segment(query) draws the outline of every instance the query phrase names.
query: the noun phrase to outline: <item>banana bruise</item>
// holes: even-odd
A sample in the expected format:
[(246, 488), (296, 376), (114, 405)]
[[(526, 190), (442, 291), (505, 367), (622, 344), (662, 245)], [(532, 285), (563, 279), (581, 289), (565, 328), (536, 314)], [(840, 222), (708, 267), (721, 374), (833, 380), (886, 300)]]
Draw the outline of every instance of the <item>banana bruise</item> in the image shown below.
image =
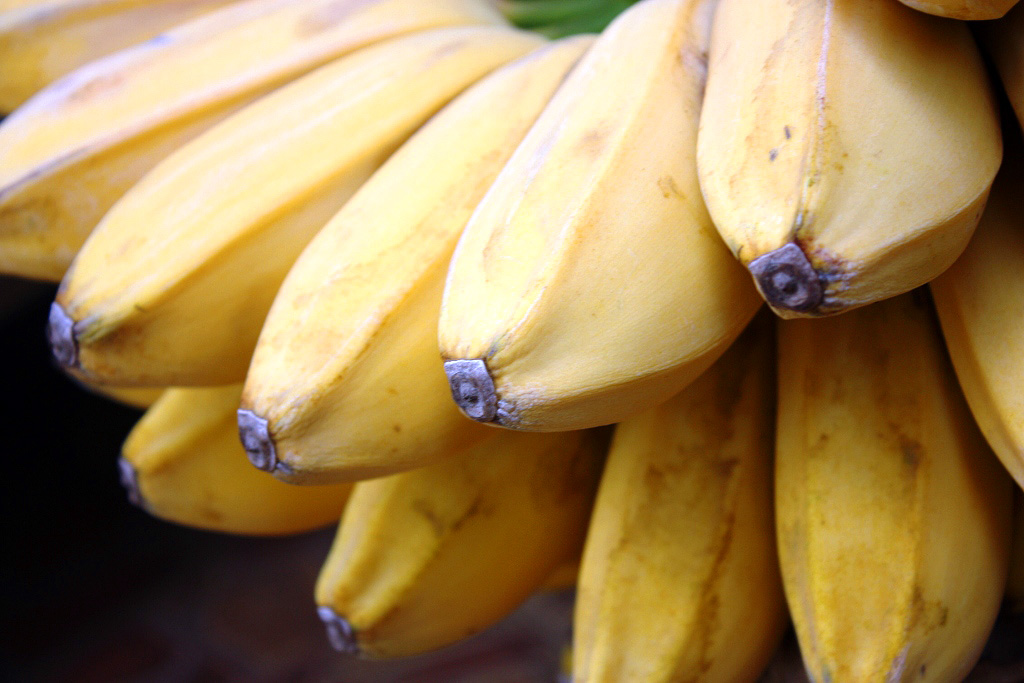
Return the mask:
[(213, 388), (171, 388), (146, 412), (125, 441), (119, 467), (122, 481), (132, 502), (154, 515), (169, 521), (209, 530), (242, 534), (263, 535), (291, 534), (318, 528), (338, 521), (352, 486), (344, 485), (305, 487), (291, 486), (251, 467), (238, 440), (235, 416), (241, 392), (240, 384)]
[(414, 655), (454, 643), (497, 622), (543, 584), (556, 568), (579, 556), (603, 458), (604, 441), (590, 432), (527, 434), (491, 430), (491, 437), (441, 463), (355, 485), (332, 548), (316, 584), (316, 602), (333, 646), (341, 651), (376, 658)]
[(934, 278), (951, 264), (966, 245), (979, 218), (1002, 155), (998, 115), (983, 63), (966, 25), (919, 13), (891, 0), (722, 0), (714, 19), (707, 88), (698, 139), (698, 166), (702, 192), (721, 236), (752, 275), (764, 299), (783, 318), (831, 315), (905, 292)]
[(263, 327), (246, 379), (239, 425), (254, 464), (291, 481), (325, 481), (378, 476), (437, 461), (483, 437), (491, 430), (464, 418), (451, 400), (447, 380), (437, 361), (437, 319), (446, 269), (457, 239), (477, 203), (568, 72), (593, 39), (579, 36), (546, 46), (494, 72), (454, 100), (395, 153), (312, 240), (285, 279)]
[(248, 103), (315, 68), (368, 45), (411, 32), (459, 24), (501, 24), (501, 16), (481, 0), (303, 0), (247, 0), (171, 30), (157, 39), (88, 65), (41, 92), (0, 126), (0, 271), (59, 282), (80, 246), (102, 217), (141, 177), (176, 149)]
[(456, 27), (421, 32), (372, 46), (325, 66), (259, 100), (187, 144), (155, 168), (108, 213), (86, 242), (63, 281), (51, 311), (49, 333), (55, 357), (64, 368), (89, 380), (114, 384), (200, 386), (243, 381), (262, 323), (285, 273), (308, 242), (394, 149), (449, 100), (491, 70), (539, 46), (542, 38), (505, 27)]
[(1024, 4), (1018, 4), (999, 20), (973, 25), (981, 39), (981, 43), (997, 68), (1001, 81), (1021, 127), (1024, 128)]
[(965, 251), (953, 265), (930, 284), (948, 350), (961, 386), (976, 421), (993, 450), (1019, 485), (1024, 486), (1024, 325), (1024, 215), (1021, 211), (1021, 193), (1024, 188), (1024, 149), (1018, 144), (1006, 160), (996, 179), (990, 199), (974, 236)]
[(0, 113), (10, 113), (36, 92), (58, 78), (91, 61), (138, 43), (154, 39), (165, 30), (228, 4), (231, 0), (42, 0), (34, 2), (0, 2), (0, 86)]
[(904, 4), (916, 10), (941, 17), (963, 20), (987, 20), (1000, 18), (1018, 2), (1018, 0), (899, 0)]
[(779, 325), (779, 392), (775, 499), (780, 562), (787, 600), (807, 669), (813, 681), (961, 681), (979, 657), (1000, 607), (1007, 570), (1011, 528), (1012, 485), (973, 422), (943, 348), (925, 288), (832, 319), (788, 321)]
[(449, 270), (439, 324), (439, 343), (454, 399), (470, 418), (511, 428), (540, 431), (572, 429), (611, 423), (667, 399), (708, 367), (739, 333), (760, 305), (755, 290), (717, 237), (700, 198), (694, 159), (696, 128), (705, 73), (704, 49), (714, 3), (683, 0), (647, 0), (624, 11), (603, 33), (552, 100), (475, 211), (457, 247)]
[(617, 424), (598, 492), (582, 561), (574, 620), (573, 679), (576, 683), (668, 683), (676, 681), (755, 681), (767, 665), (788, 623), (776, 554), (772, 491), (772, 456), (775, 382), (771, 319), (761, 318), (706, 372), (668, 402)]

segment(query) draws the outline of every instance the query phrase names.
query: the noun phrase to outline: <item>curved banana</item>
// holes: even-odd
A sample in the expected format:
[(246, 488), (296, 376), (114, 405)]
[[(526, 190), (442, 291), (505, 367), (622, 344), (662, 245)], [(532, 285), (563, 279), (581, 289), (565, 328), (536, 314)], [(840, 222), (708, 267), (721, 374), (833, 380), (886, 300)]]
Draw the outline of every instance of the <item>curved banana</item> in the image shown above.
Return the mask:
[(668, 398), (708, 367), (738, 334), (760, 305), (754, 289), (716, 235), (699, 196), (694, 159), (695, 140), (705, 67), (703, 53), (713, 3), (690, 0), (644, 0), (621, 14), (604, 32), (556, 94), (476, 210), (456, 248), (446, 284), (439, 326), (440, 347), (455, 400), (470, 418), (524, 430), (560, 430), (612, 423)]
[(965, 20), (987, 20), (1000, 18), (1012, 7), (1017, 4), (1018, 0), (900, 0), (904, 4), (919, 11), (947, 18)]
[(167, 32), (161, 38), (88, 65), (40, 93), (0, 126), (0, 271), (59, 281), (84, 240), (114, 203), (163, 158), (233, 112), (304, 73), (369, 44), (411, 32), (456, 24), (501, 24), (501, 17), (482, 0), (302, 0), (247, 0)]
[(668, 402), (617, 425), (596, 499), (581, 566), (574, 621), (574, 683), (670, 683), (678, 681), (756, 681), (770, 660), (788, 623), (777, 560), (772, 499), (772, 456), (775, 382), (772, 321), (764, 318), (753, 324), (760, 329), (746, 333), (705, 373)]
[(165, 394), (166, 389), (161, 387), (120, 387), (92, 384), (76, 379), (77, 384), (87, 391), (121, 403), (130, 407), (144, 409), (148, 408)]
[(305, 245), (397, 146), (449, 100), (491, 70), (537, 47), (544, 39), (505, 27), (461, 27), (438, 29), (392, 39), (336, 61), (275, 91), (193, 140), (156, 167), (111, 210), (88, 239), (62, 283), (51, 313), (49, 332), (56, 359), (66, 368), (92, 381), (125, 385), (216, 385), (242, 381), (266, 313), (283, 278)]
[(996, 454), (1020, 486), (1024, 487), (1024, 214), (1021, 210), (1021, 193), (1024, 188), (1024, 159), (1021, 147), (1015, 147), (1016, 156), (1009, 155), (997, 178), (987, 207), (973, 238), (960, 258), (930, 285), (948, 349), (962, 389), (976, 421)]
[(1011, 483), (981, 436), (959, 391), (924, 289), (829, 319), (792, 321), (779, 324), (779, 392), (775, 498), (780, 561), (786, 594), (806, 667), (813, 681), (960, 681), (970, 670), (980, 654), (998, 612), (1007, 572), (1012, 513)]
[(948, 267), (963, 250), (979, 218), (1002, 155), (998, 115), (982, 61), (966, 25), (919, 13), (891, 0), (722, 0), (714, 21), (707, 88), (698, 139), (698, 164), (701, 188), (717, 228), (738, 259), (748, 268), (765, 299), (781, 317), (816, 316), (836, 313), (904, 292), (929, 281)]
[(974, 25), (981, 39), (981, 42), (997, 68), (1003, 85), (1021, 127), (1024, 128), (1024, 4), (1018, 4), (1001, 19)]
[(0, 3), (0, 89), (0, 112), (9, 113), (46, 85), (90, 61), (153, 38), (166, 29), (217, 9), (233, 0), (40, 0), (32, 2), (21, 1)]
[(441, 463), (355, 485), (333, 546), (316, 584), (316, 601), (332, 644), (341, 651), (379, 658), (412, 655), (441, 647), (480, 631), (507, 614), (545, 582), (556, 568), (579, 555), (602, 462), (603, 442), (590, 433), (525, 434), (491, 430), (490, 438)]
[(125, 441), (119, 466), (130, 500), (155, 516), (181, 524), (224, 532), (263, 535), (296, 533), (313, 529), (335, 522), (340, 518), (351, 487), (347, 485), (300, 487), (286, 484), (251, 467), (238, 440), (235, 415), (241, 393), (240, 384), (214, 388), (169, 389), (143, 416)]
[(457, 240), (472, 211), (573, 64), (593, 40), (583, 36), (548, 45), (496, 71), (453, 101), (402, 147), (378, 170), (309, 244), (286, 277), (264, 325), (246, 378), (239, 423), (253, 463), (292, 481), (363, 478), (395, 472), (441, 459), (483, 437), (490, 430), (463, 417), (452, 402), (445, 377), (437, 361), (437, 318), (447, 265)]

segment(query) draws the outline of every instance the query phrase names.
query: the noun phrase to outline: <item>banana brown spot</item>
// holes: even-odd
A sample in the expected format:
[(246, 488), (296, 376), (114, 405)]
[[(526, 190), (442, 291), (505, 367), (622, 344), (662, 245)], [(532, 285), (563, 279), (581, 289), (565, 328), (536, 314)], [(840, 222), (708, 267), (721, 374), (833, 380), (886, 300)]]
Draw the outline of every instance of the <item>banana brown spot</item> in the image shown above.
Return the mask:
[(77, 368), (79, 364), (78, 347), (74, 332), (74, 321), (57, 302), (53, 302), (50, 309), (47, 330), (47, 337), (53, 357), (60, 366), (66, 369)]
[(237, 413), (240, 439), (250, 461), (256, 468), (268, 472), (273, 472), (281, 466), (277, 458), (275, 445), (269, 433), (268, 421), (249, 410), (239, 409)]
[(328, 639), (331, 645), (335, 650), (347, 654), (356, 655), (360, 653), (355, 631), (348, 621), (334, 612), (332, 608), (325, 606), (321, 606), (316, 609), (318, 615), (325, 625)]
[(789, 243), (784, 246), (761, 256), (751, 261), (748, 267), (766, 301), (774, 308), (802, 312), (813, 311), (822, 303), (823, 291), (819, 276), (799, 246), (793, 243)]
[(444, 366), (453, 398), (463, 413), (472, 419), (482, 422), (493, 422), (497, 414), (498, 402), (495, 386), (483, 359), (457, 360), (445, 361)]
[(130, 462), (121, 457), (118, 461), (119, 478), (121, 485), (125, 488), (129, 502), (140, 507), (144, 507), (144, 501), (139, 486), (137, 472)]

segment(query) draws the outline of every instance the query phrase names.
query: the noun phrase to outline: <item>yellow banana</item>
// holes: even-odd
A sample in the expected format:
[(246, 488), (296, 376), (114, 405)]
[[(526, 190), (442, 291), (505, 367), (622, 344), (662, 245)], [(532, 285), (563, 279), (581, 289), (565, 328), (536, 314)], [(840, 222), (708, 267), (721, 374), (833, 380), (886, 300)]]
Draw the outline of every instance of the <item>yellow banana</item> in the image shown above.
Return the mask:
[(513, 428), (546, 431), (608, 424), (669, 398), (710, 365), (743, 328), (760, 304), (754, 289), (716, 235), (699, 195), (694, 158), (695, 138), (705, 70), (703, 51), (714, 3), (691, 0), (644, 0), (625, 11), (608, 27), (559, 90), (474, 213), (456, 249), (449, 272), (439, 324), (440, 347), (454, 398), (469, 417)]
[(998, 116), (983, 64), (966, 25), (921, 14), (891, 0), (722, 0), (714, 21), (707, 88), (698, 139), (698, 165), (702, 191), (717, 228), (738, 259), (748, 268), (765, 299), (781, 317), (827, 315), (886, 298), (926, 283), (947, 268), (963, 249), (976, 225), (1002, 155)]
[(1012, 514), (1011, 483), (972, 421), (943, 348), (926, 288), (831, 319), (790, 321), (779, 325), (779, 410), (776, 459), (776, 508), (780, 562), (787, 599), (805, 663), (813, 681), (961, 681), (977, 660), (999, 610), (1007, 570)]
[(999, 20), (975, 25), (982, 43), (997, 68), (1005, 90), (1021, 127), (1024, 128), (1024, 4), (1019, 4)]
[(995, 182), (990, 200), (976, 232), (964, 253), (947, 271), (931, 282), (931, 288), (952, 362), (975, 419), (992, 448), (1019, 485), (1024, 486), (1024, 215), (1021, 210), (1021, 193), (1024, 188), (1024, 161), (1017, 146), (1017, 156), (1008, 157)]
[(152, 39), (165, 30), (228, 4), (232, 0), (52, 0), (28, 1), (0, 2), (0, 112), (9, 113), (46, 85), (86, 63), (132, 45)]
[(248, 0), (172, 30), (156, 40), (86, 66), (42, 92), (0, 126), (0, 272), (59, 281), (82, 243), (109, 208), (150, 169), (180, 146), (246, 104), (314, 68), (367, 45), (410, 32), (455, 24), (500, 24), (501, 18), (482, 0), (303, 0)]
[(148, 408), (160, 398), (165, 392), (165, 388), (157, 387), (120, 387), (92, 384), (78, 380), (78, 384), (87, 391), (135, 408)]
[(441, 463), (355, 485), (333, 546), (316, 584), (316, 601), (333, 645), (339, 650), (378, 658), (412, 655), (447, 645), (484, 629), (514, 609), (544, 582), (554, 569), (579, 555), (601, 466), (600, 440), (590, 433), (525, 434), (493, 431), (488, 439)]
[(154, 515), (173, 522), (206, 529), (235, 533), (266, 535), (294, 533), (317, 528), (337, 521), (341, 515), (351, 487), (347, 485), (308, 487), (291, 486), (251, 467), (238, 440), (235, 416), (241, 392), (240, 384), (213, 388), (169, 389), (146, 413), (125, 440), (120, 467), (122, 479), (132, 501)]
[(392, 39), (336, 61), (275, 91), (198, 137), (162, 162), (106, 215), (77, 256), (52, 306), (49, 332), (56, 359), (69, 370), (93, 381), (125, 385), (216, 385), (242, 381), (263, 320), (288, 269), (310, 239), (399, 144), (456, 94), (491, 70), (541, 45), (541, 37), (504, 27), (459, 27), (438, 29)]
[(547, 46), (495, 72), (455, 100), (398, 150), (307, 246), (282, 285), (264, 325), (246, 379), (239, 425), (255, 465), (298, 481), (367, 478), (437, 461), (483, 437), (490, 430), (463, 417), (451, 400), (444, 373), (437, 361), (437, 319), (446, 268), (457, 240), (471, 212), (569, 70), (591, 42), (591, 37), (577, 37)]
[(1001, 17), (1019, 1), (1017, 0), (900, 0), (904, 4), (917, 10), (942, 17), (964, 20), (982, 20), (995, 19)]
[(755, 681), (766, 667), (788, 623), (777, 562), (772, 497), (772, 456), (775, 384), (771, 321), (762, 317), (705, 373), (668, 402), (617, 425), (599, 488), (583, 555), (574, 620), (574, 683), (670, 683), (680, 681)]

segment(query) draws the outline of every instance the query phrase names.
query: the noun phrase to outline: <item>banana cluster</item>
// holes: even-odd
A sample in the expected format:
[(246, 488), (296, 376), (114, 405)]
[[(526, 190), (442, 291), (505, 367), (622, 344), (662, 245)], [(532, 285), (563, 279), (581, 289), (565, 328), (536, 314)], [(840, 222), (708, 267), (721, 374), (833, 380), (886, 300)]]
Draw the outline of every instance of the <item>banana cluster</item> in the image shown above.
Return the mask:
[(0, 0), (0, 216), (0, 272), (60, 283), (46, 332), (56, 361), (84, 387), (148, 409), (125, 442), (118, 468), (131, 500), (158, 517), (202, 528), (245, 534), (286, 534), (341, 522), (315, 590), (319, 614), (336, 649), (369, 657), (408, 656), (452, 644), (495, 623), (538, 589), (576, 584), (572, 673), (576, 682), (756, 681), (792, 622), (809, 675), (816, 682), (962, 680), (977, 661), (1004, 597), (1020, 610), (1024, 596), (1024, 214), (1019, 206), (1024, 177), (1024, 7), (1011, 0), (300, 0)]

